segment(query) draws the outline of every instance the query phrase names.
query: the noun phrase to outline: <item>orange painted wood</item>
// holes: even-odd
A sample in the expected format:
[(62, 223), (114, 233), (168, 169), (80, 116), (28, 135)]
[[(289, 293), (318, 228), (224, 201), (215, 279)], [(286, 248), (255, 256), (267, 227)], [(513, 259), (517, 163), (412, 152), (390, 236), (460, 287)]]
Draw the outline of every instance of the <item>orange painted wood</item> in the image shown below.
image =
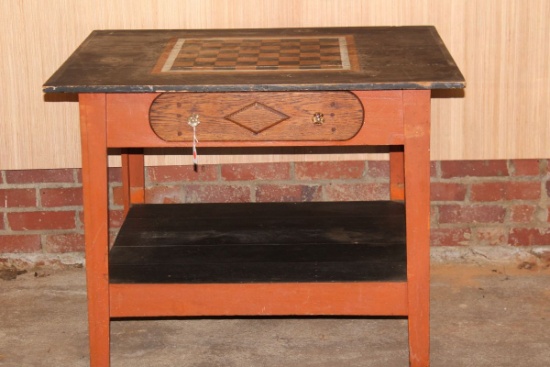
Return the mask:
[[(323, 141), (348, 140), (357, 134), (363, 123), (363, 110), (361, 104), (355, 95), (345, 91), (309, 92), (259, 92), (207, 93), (164, 93), (157, 97), (150, 107), (150, 124), (153, 131), (162, 139), (169, 142), (190, 142), (193, 138), (193, 128), (187, 124), (191, 115), (196, 114), (201, 122), (195, 129), (200, 142), (217, 141)], [(317, 124), (312, 120), (315, 114), (321, 114), (323, 122)]]
[(363, 107), (365, 119), (364, 127), (355, 138), (354, 141), (368, 145), (399, 145), (404, 143), (403, 122), (402, 90), (389, 90), (387, 91), (356, 91), (352, 92), (361, 100)]
[[(358, 133), (349, 140), (337, 141), (209, 141), (202, 142), (199, 126), (198, 131), (199, 146), (206, 147), (229, 147), (280, 146), (345, 146), (371, 144), (376, 145), (403, 144), (403, 125), (401, 91), (358, 91), (354, 93), (359, 99), (363, 107), (364, 121), (363, 126)], [(192, 142), (172, 142), (168, 143), (157, 136), (151, 128), (149, 121), (149, 114), (150, 106), (159, 94), (153, 93), (125, 94), (114, 93), (107, 95), (108, 147), (138, 148), (149, 147), (189, 147)]]
[(122, 172), (123, 199), (124, 211), (124, 215), (126, 215), (131, 204), (136, 203), (145, 203), (145, 187), (144, 164), (144, 157), (143, 150), (135, 149), (128, 149), (121, 154)]
[(390, 149), (390, 198), (393, 200), (405, 200), (404, 164), (404, 155), (402, 147), (398, 147), (392, 146)]
[(198, 316), (273, 315), (382, 315), (403, 316), (407, 315), (407, 284), (403, 282), (385, 282), (375, 283), (351, 282), (347, 283), (261, 283), (239, 284), (110, 284), (111, 317), (158, 316)]
[(81, 94), (79, 98), (82, 147), (82, 160), (83, 166), (82, 173), (85, 238), (86, 271), (87, 281), (89, 335), (91, 367), (109, 366), (110, 350), (109, 319), (108, 248), (108, 191), (105, 104), (106, 98), (104, 94)]
[(410, 367), (429, 367), (429, 334), (430, 266), (430, 121), (430, 91), (424, 90), (403, 91), (404, 121), (405, 137), (404, 154), (406, 213), (407, 253), (407, 274), (408, 288)]

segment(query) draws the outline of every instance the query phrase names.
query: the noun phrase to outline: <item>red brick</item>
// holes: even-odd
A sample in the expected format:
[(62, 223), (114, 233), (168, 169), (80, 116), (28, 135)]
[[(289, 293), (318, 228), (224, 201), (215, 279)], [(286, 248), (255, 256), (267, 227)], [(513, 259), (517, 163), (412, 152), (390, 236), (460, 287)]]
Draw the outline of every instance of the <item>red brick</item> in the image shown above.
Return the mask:
[(183, 165), (181, 166), (164, 166), (148, 167), (146, 170), (146, 176), (148, 181), (152, 183), (181, 182), (188, 182), (197, 181), (201, 182), (217, 180), (218, 165), (199, 165), (196, 173), (192, 165)]
[(250, 187), (246, 186), (218, 185), (189, 185), (187, 186), (157, 186), (146, 191), (146, 202), (157, 203), (184, 203), (207, 202), (249, 202), (251, 197), (251, 191)]
[(546, 246), (550, 245), (550, 228), (516, 228), (511, 230), (508, 241), (510, 245), (519, 246)]
[(241, 202), (251, 202), (251, 188), (247, 186), (219, 185), (190, 185), (185, 188), (185, 203), (218, 203)]
[(438, 176), (437, 169), (438, 162), (436, 162), (432, 161), (430, 164), (430, 177), (432, 178), (436, 178)]
[(118, 183), (122, 182), (122, 169), (119, 167), (109, 167), (108, 170), (108, 181), (111, 183)]
[(76, 214), (77, 220), (77, 224), (76, 229), (84, 229), (84, 212), (82, 211), (78, 211)]
[(0, 230), (6, 229), (5, 228), (5, 224), (4, 217), (3, 213), (0, 212)]
[(503, 200), (505, 196), (505, 183), (496, 183), (491, 183), (473, 184), (471, 188), (471, 201), (496, 201)]
[(113, 186), (112, 189), (112, 201), (113, 205), (117, 206), (121, 206), (124, 204), (123, 199), (124, 192), (122, 186)]
[(83, 252), (85, 248), (84, 235), (79, 233), (68, 233), (66, 234), (57, 234), (47, 235), (43, 236), (43, 243), (42, 247), (45, 252), (54, 253), (79, 252)]
[(365, 170), (365, 161), (329, 161), (327, 162), (303, 162), (295, 163), (295, 175), (296, 179), (301, 180), (330, 179), (355, 179), (362, 178)]
[(370, 178), (388, 178), (389, 180), (390, 172), (390, 162), (388, 161), (367, 161), (367, 176)]
[(118, 234), (118, 231), (109, 231), (109, 239), (108, 237), (109, 245), (110, 250), (113, 246), (115, 241)]
[(242, 164), (233, 164), (223, 165), (221, 168), (221, 178), (228, 181), (240, 181), (263, 180), (286, 180), (290, 179), (290, 163), (264, 163)]
[(31, 170), (5, 171), (7, 183), (12, 184), (42, 183), (71, 183), (75, 182), (73, 169), (53, 169), (49, 170)]
[(75, 211), (37, 211), (35, 212), (23, 212), (7, 213), (9, 225), (11, 229), (16, 231), (23, 230), (45, 230), (68, 229), (75, 229)]
[(540, 198), (541, 191), (540, 186), (540, 182), (492, 182), (488, 183), (472, 184), (470, 198), (473, 201), (488, 201), (511, 200), (536, 200)]
[(431, 230), (431, 235), (430, 240), (432, 246), (464, 246), (469, 244), (470, 240), (471, 233), (469, 228), (436, 228)]
[(474, 243), (477, 245), (485, 245), (492, 246), (503, 245), (507, 245), (508, 235), (508, 229), (505, 227), (479, 227), (474, 229)]
[(504, 207), (496, 205), (439, 205), (439, 223), (501, 223), (505, 220), (506, 210)]
[(321, 201), (321, 187), (316, 185), (259, 185), (256, 189), (256, 202), (288, 202)]
[(7, 208), (11, 208), (36, 207), (36, 189), (0, 189), (0, 207)]
[(455, 183), (441, 183), (437, 182), (435, 183), (431, 183), (430, 190), (430, 196), (432, 201), (464, 201), (467, 191), (467, 186), (463, 184)]
[(122, 210), (110, 210), (109, 213), (109, 228), (112, 229), (119, 228), (122, 226), (124, 219), (124, 211)]
[(511, 213), (510, 218), (512, 222), (521, 223), (527, 223), (535, 220), (535, 215), (537, 208), (535, 205), (515, 205), (510, 207), (510, 211)]
[(75, 187), (73, 188), (55, 188), (41, 189), (40, 191), (41, 203), (43, 207), (53, 207), (76, 206), (82, 206), (83, 202), (82, 193), (82, 187)]
[(547, 197), (550, 197), (550, 180), (546, 182), (546, 187)]
[(41, 250), (41, 240), (39, 235), (0, 235), (0, 253), (11, 253), (15, 252), (20, 253), (24, 253), (37, 252)]
[(323, 187), (325, 200), (332, 201), (338, 201), (385, 200), (389, 200), (389, 187), (387, 184), (371, 183), (359, 183), (355, 184), (332, 184)]
[(149, 188), (145, 191), (145, 201), (149, 203), (163, 203), (167, 204), (174, 203), (184, 203), (185, 194), (182, 186), (157, 186)]
[(540, 169), (541, 161), (533, 159), (520, 159), (516, 160), (511, 161), (514, 168), (514, 176), (536, 176), (540, 175)]
[(503, 176), (508, 176), (509, 174), (506, 160), (492, 160), (490, 161), (444, 161), (440, 162), (441, 172), (441, 178), (466, 177), (470, 176), (473, 177), (489, 177), (494, 176), (498, 177)]
[(541, 193), (541, 184), (539, 180), (532, 182), (507, 182), (505, 192), (506, 193), (505, 200), (536, 200), (540, 199)]

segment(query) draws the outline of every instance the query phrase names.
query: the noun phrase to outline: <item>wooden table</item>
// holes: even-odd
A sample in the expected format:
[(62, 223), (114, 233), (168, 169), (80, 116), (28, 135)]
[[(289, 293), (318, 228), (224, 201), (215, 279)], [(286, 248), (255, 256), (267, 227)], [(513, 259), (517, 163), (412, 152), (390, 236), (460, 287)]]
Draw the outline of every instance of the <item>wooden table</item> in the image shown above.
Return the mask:
[[(87, 282), (91, 367), (110, 366), (110, 318), (227, 315), (379, 315), (408, 317), (410, 366), (429, 366), (429, 357), (430, 89), (464, 88), (464, 80), (434, 27), (398, 27), (303, 29), (95, 31), (44, 85), (44, 92), (79, 93), (82, 151)], [(204, 147), (343, 146), (372, 145), (390, 146), (390, 200), (377, 202), (196, 204), (153, 205), (145, 203), (143, 148), (192, 147), (196, 136), (199, 150)], [(109, 251), (107, 159), (107, 148), (122, 148), (123, 187), (126, 218), (113, 248)]]

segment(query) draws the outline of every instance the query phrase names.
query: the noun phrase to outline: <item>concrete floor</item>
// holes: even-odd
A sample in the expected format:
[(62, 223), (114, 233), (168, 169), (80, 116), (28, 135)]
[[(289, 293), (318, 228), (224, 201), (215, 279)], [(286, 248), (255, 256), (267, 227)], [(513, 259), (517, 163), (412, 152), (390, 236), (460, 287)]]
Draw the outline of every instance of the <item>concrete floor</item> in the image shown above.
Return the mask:
[[(203, 367), (260, 366), (294, 367), (321, 366), (407, 367), (407, 323), (405, 319), (353, 318), (242, 318), (220, 319), (195, 319), (128, 321), (112, 321), (112, 367), (189, 366)], [(432, 366), (458, 367), (463, 366), (490, 367), (550, 366), (550, 269), (523, 264), (491, 266), (434, 265), (432, 269)], [(0, 272), (0, 367), (88, 366), (85, 281), (83, 269), (42, 269), (18, 275), (5, 269)]]

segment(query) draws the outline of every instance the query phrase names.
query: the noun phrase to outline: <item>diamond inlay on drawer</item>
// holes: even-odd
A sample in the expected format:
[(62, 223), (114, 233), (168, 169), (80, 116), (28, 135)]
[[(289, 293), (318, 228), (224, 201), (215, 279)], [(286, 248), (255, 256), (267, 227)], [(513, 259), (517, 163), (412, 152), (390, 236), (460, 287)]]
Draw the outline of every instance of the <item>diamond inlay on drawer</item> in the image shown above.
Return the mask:
[(289, 116), (266, 105), (259, 102), (255, 102), (225, 117), (224, 118), (257, 134), (270, 128), (289, 118)]

